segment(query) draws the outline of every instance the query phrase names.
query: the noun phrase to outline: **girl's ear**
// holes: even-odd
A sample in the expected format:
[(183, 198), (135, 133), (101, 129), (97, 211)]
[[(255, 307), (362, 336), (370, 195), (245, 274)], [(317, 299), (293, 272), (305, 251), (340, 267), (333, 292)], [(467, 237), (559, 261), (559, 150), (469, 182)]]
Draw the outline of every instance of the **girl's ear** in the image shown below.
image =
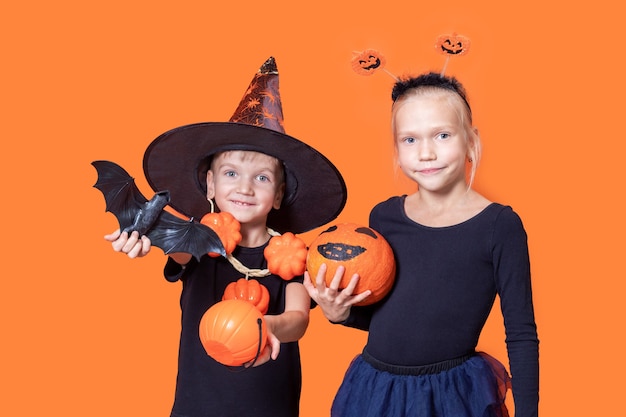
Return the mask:
[(206, 176), (207, 194), (206, 196), (209, 201), (215, 197), (215, 187), (213, 179), (213, 172), (209, 169)]
[(477, 160), (477, 154), (480, 141), (480, 138), (478, 130), (476, 127), (472, 127), (469, 133), (468, 142), (467, 156), (469, 160)]

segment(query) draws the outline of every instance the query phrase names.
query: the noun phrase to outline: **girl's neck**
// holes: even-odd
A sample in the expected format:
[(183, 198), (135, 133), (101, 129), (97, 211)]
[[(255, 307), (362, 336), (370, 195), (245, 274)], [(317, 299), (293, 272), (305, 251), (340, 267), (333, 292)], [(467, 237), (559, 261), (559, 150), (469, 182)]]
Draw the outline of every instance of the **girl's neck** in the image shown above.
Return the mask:
[(408, 196), (405, 201), (405, 211), (408, 217), (414, 221), (425, 226), (438, 227), (443, 227), (458, 224), (467, 220), (473, 217), (484, 209), (491, 202), (484, 197), (473, 190), (465, 189), (443, 195), (422, 190), (420, 190)]

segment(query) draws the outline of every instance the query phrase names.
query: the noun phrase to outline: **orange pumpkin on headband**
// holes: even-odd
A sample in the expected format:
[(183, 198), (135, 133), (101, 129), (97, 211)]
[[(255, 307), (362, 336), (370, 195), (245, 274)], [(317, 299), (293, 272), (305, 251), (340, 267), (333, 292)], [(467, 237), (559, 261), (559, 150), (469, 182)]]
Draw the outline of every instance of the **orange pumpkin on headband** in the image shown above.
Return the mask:
[(392, 286), (395, 278), (395, 259), (391, 248), (386, 240), (377, 232), (370, 228), (351, 223), (345, 223), (332, 226), (317, 237), (310, 246), (307, 259), (307, 269), (313, 281), (321, 265), (326, 263), (327, 269), (325, 279), (327, 286), (331, 282), (338, 266), (343, 265), (346, 269), (339, 287), (340, 290), (346, 287), (355, 273), (359, 274), (360, 278), (353, 294), (355, 295), (366, 290), (372, 290), (371, 295), (357, 305), (365, 305), (372, 304), (380, 300), (388, 293)]
[(471, 44), (470, 39), (462, 35), (455, 33), (450, 34), (442, 35), (437, 38), (436, 45), (437, 50), (441, 53), (445, 55), (457, 55), (459, 56), (467, 54), (469, 50)]
[(264, 349), (267, 340), (266, 325), (261, 313), (253, 304), (242, 300), (224, 300), (213, 305), (205, 312), (200, 322), (199, 331), (200, 340), (207, 354), (217, 361), (228, 366), (239, 366), (256, 358), (259, 353)]

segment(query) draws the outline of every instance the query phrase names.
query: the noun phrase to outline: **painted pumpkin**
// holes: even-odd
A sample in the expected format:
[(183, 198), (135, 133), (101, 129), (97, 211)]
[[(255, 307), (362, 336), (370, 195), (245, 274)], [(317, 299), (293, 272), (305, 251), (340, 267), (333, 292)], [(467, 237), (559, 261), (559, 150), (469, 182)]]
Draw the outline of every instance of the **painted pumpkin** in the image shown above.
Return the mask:
[(454, 33), (450, 34), (442, 35), (437, 38), (435, 47), (439, 50), (439, 52), (445, 55), (456, 55), (458, 56), (467, 54), (469, 50), (470, 46), (470, 41), (468, 37)]
[(222, 300), (236, 299), (246, 301), (254, 305), (263, 315), (267, 313), (270, 298), (268, 289), (257, 280), (253, 279), (240, 278), (240, 279), (227, 285), (223, 295)]
[(268, 246), (264, 249), (264, 257), (266, 258), (268, 270), (273, 274), (280, 276), (283, 280), (289, 280), (304, 273), (306, 266), (306, 259), (308, 250), (304, 241), (299, 238), (289, 231), (281, 235), (272, 237), (269, 242)]
[(341, 289), (346, 287), (354, 274), (358, 273), (360, 278), (353, 294), (357, 294), (369, 289), (372, 294), (356, 306), (372, 304), (380, 300), (388, 293), (392, 286), (395, 278), (395, 259), (391, 248), (386, 240), (377, 232), (370, 228), (351, 223), (344, 223), (332, 226), (317, 237), (311, 244), (307, 259), (307, 269), (313, 281), (322, 263), (327, 265), (325, 281), (329, 285), (339, 265), (343, 265), (346, 269), (339, 287)]
[(254, 359), (265, 348), (267, 335), (265, 322), (261, 313), (253, 304), (242, 300), (224, 300), (213, 305), (206, 311), (201, 319), (199, 329), (200, 340), (207, 354), (218, 362), (228, 366), (239, 366)]

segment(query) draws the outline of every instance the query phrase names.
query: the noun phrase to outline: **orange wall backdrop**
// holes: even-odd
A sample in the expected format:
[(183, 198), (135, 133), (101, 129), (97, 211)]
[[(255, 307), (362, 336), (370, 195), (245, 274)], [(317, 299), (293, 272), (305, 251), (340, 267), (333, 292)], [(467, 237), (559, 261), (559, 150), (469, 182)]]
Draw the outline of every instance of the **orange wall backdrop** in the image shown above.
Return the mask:
[[(543, 416), (621, 415), (623, 391), (624, 253), (624, 72), (619, 1), (555, 2), (532, 0), (519, 3), (483, 1), (411, 2), (268, 1), (208, 2), (38, 0), (6, 3), (0, 14), (2, 161), (3, 264), (1, 277), (0, 414), (10, 416), (167, 416), (173, 399), (179, 326), (178, 287), (160, 278), (164, 257), (158, 249), (145, 259), (132, 260), (113, 252), (101, 236), (117, 227), (113, 215), (105, 212), (91, 160), (110, 159), (129, 169), (146, 195), (151, 193), (140, 167), (144, 150), (157, 135), (176, 126), (203, 121), (227, 121), (256, 70), (270, 54), (277, 58), (287, 132), (313, 145), (335, 162), (344, 175), (349, 189), (348, 203), (338, 220), (365, 223), (371, 206), (391, 195), (411, 192), (414, 188), (394, 172), (388, 128), (392, 79), (382, 72), (363, 78), (350, 69), (352, 52), (375, 47), (387, 57), (387, 69), (396, 75), (442, 68), (445, 59), (432, 48), (438, 35), (457, 32), (473, 40), (469, 55), (450, 60), (446, 73), (457, 75), (467, 87), (484, 144), (484, 160), (475, 186), (491, 199), (512, 205), (524, 220), (529, 235), (537, 316), (541, 342), (541, 412)], [(302, 417), (325, 416), (348, 363), (365, 343), (365, 333), (329, 324), (316, 309), (308, 332), (302, 341), (304, 378)], [(478, 347), (506, 361), (502, 320), (496, 307)], [(319, 230), (302, 236), (309, 243)]]

